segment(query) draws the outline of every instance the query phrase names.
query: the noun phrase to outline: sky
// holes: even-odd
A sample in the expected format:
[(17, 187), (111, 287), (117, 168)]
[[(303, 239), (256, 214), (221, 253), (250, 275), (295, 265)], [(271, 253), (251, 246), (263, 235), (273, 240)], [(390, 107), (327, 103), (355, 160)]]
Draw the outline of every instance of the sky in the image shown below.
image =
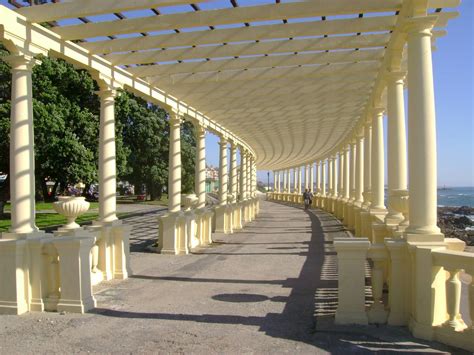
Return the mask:
[[(474, 32), (474, 0), (462, 0), (459, 8), (460, 16), (449, 21), (447, 28), (448, 35), (437, 40), (437, 50), (433, 52), (433, 63), (437, 126), (438, 174), (438, 186), (474, 186), (474, 106), (473, 102), (474, 60), (473, 56)], [(209, 133), (206, 136), (206, 146), (207, 164), (218, 167), (219, 155), (218, 137)], [(239, 6), (250, 6), (254, 4), (267, 2), (267, 0), (238, 0)], [(226, 7), (230, 6), (227, 0), (217, 2), (203, 3), (201, 7), (211, 6)], [(261, 181), (267, 182), (267, 171), (259, 171), (258, 176)], [(127, 17), (144, 16), (144, 11), (137, 11), (133, 13), (127, 13)], [(181, 7), (168, 7), (166, 12), (171, 13), (184, 10)], [(78, 20), (65, 20), (61, 23), (67, 25), (79, 23)], [(94, 21), (105, 20), (113, 20), (106, 16), (95, 17)], [(8, 0), (0, 0), (0, 4), (5, 4)], [(385, 143), (386, 141), (386, 121), (385, 126)], [(269, 180), (273, 180), (272, 173)]]

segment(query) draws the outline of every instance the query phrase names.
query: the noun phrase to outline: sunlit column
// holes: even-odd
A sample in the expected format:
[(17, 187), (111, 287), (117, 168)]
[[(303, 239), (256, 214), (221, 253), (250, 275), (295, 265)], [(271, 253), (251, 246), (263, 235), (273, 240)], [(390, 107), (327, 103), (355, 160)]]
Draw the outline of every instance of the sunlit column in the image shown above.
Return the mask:
[(351, 167), (350, 160), (350, 150), (349, 145), (346, 145), (343, 150), (343, 184), (342, 182), (343, 188), (342, 197), (346, 200), (348, 200), (350, 196), (350, 165)]
[(298, 167), (298, 180), (297, 189), (297, 193), (300, 194), (302, 193), (302, 167)]
[(339, 154), (338, 162), (338, 166), (337, 170), (335, 174), (335, 179), (337, 182), (336, 190), (336, 194), (339, 198), (343, 196), (344, 182), (344, 155), (342, 150)]
[(332, 155), (328, 160), (328, 193), (330, 197), (334, 197), (335, 196), (334, 191), (334, 167), (335, 163), (334, 158)]
[(349, 192), (350, 198), (352, 201), (355, 199), (356, 179), (356, 165), (357, 149), (356, 142), (355, 140), (350, 142), (350, 167), (349, 171), (350, 179), (350, 188)]
[(365, 207), (369, 207), (371, 200), (371, 190), (372, 186), (371, 169), (372, 142), (372, 127), (371, 122), (367, 122), (365, 126), (364, 135), (365, 133), (364, 142), (364, 174), (363, 172), (364, 181), (363, 186), (364, 184), (363, 198)]
[(321, 193), (324, 198), (326, 195), (326, 175), (327, 173), (326, 160), (322, 160), (324, 161), (320, 161), (321, 173)]
[(387, 106), (388, 128), (387, 141), (388, 153), (387, 151), (388, 161), (387, 167), (388, 175), (388, 214), (385, 220), (397, 223), (403, 221), (403, 215), (395, 207), (397, 201), (393, 201), (399, 197), (400, 190), (407, 190), (407, 160), (405, 120), (404, 95), (404, 84), (405, 72), (390, 72), (386, 74), (387, 88)]
[(227, 155), (228, 147), (228, 143), (227, 138), (221, 137), (219, 143), (220, 149), (220, 153), (219, 158), (220, 156), (219, 171), (219, 205), (223, 205), (227, 204), (228, 178), (228, 159)]
[(3, 57), (11, 66), (12, 79), (11, 86), (10, 147), (10, 190), (11, 212), (11, 222), (10, 233), (29, 233), (37, 231), (35, 224), (35, 195), (34, 146), (32, 94), (32, 69), (34, 65), (34, 59), (29, 57), (19, 55), (13, 56)]
[(116, 90), (102, 90), (97, 93), (100, 98), (100, 121), (99, 144), (99, 167), (98, 171), (99, 179), (99, 220), (102, 222), (110, 222), (116, 220), (116, 182), (117, 178), (116, 169), (115, 123), (115, 102)]
[(170, 134), (169, 151), (169, 162), (168, 195), (168, 208), (170, 212), (177, 212), (181, 210), (181, 152), (180, 131), (181, 117), (176, 113), (172, 112), (169, 117)]
[(233, 203), (237, 200), (237, 147), (235, 143), (236, 142), (231, 141), (230, 144), (231, 144), (230, 153), (231, 154), (230, 161), (230, 193), (232, 196)]
[(314, 165), (316, 164), (312, 163), (309, 165), (310, 171), (310, 180), (309, 187), (312, 192), (313, 192), (314, 188)]
[(409, 188), (410, 193), (409, 204), (409, 222), (408, 233), (427, 234), (437, 234), (441, 231), (437, 226), (437, 162), (436, 139), (435, 104), (434, 92), (431, 45), (432, 28), (438, 16), (427, 16), (429, 17), (411, 18), (407, 29), (408, 35), (408, 116)]
[(305, 183), (304, 187), (306, 191), (308, 189), (310, 188), (309, 181), (309, 167), (311, 166), (307, 165), (305, 167)]
[(281, 173), (283, 173), (283, 191), (281, 192), (285, 192), (287, 185), (287, 170), (285, 170)]
[(363, 168), (364, 164), (364, 136), (361, 135), (356, 138), (357, 143), (356, 152), (356, 157), (355, 180), (355, 196), (354, 196), (356, 203), (360, 206), (363, 201), (363, 192), (364, 172)]
[(242, 147), (240, 149), (240, 197), (240, 201), (241, 201), (245, 200), (246, 196), (246, 184), (245, 180), (246, 174), (246, 154)]
[(315, 192), (317, 193), (321, 193), (321, 171), (322, 165), (321, 167), (322, 161), (320, 161), (315, 163), (316, 173), (316, 185)]
[(372, 149), (372, 160), (371, 169), (372, 177), (371, 200), (371, 209), (380, 210), (385, 210), (384, 201), (384, 151), (383, 128), (383, 120), (384, 108), (374, 108), (373, 113), (373, 126)]
[(206, 203), (206, 191), (205, 187), (206, 175), (206, 159), (205, 140), (205, 136), (206, 132), (204, 127), (200, 125), (196, 125), (196, 150), (195, 173), (195, 192), (198, 199), (197, 208), (204, 208)]

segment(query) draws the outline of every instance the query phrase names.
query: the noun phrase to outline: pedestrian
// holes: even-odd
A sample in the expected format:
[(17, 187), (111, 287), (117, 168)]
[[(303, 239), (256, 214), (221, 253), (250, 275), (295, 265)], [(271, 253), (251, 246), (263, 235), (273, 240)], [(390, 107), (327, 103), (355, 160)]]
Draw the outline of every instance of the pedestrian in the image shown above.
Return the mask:
[(306, 189), (303, 194), (304, 208), (306, 211), (312, 203), (312, 198), (313, 196), (311, 192), (307, 189)]

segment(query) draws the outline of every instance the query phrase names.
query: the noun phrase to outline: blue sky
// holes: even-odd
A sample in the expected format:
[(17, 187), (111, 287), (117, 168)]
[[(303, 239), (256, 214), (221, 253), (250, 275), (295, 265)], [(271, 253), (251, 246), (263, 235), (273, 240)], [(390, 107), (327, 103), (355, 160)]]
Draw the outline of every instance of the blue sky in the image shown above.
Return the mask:
[[(437, 40), (437, 50), (433, 54), (437, 120), (438, 160), (438, 184), (450, 186), (474, 186), (474, 159), (473, 84), (474, 60), (473, 56), (474, 30), (474, 0), (463, 0), (459, 8), (460, 16), (450, 21), (447, 28), (448, 35)], [(207, 163), (217, 167), (219, 150), (217, 137), (212, 134), (207, 134)], [(202, 9), (231, 7), (229, 0), (220, 0), (201, 4)], [(247, 6), (262, 3), (268, 3), (268, 0), (238, 0), (239, 6)], [(183, 7), (168, 7), (164, 12), (169, 13), (183, 11)], [(125, 14), (129, 17), (142, 16), (146, 14), (143, 10)], [(267, 178), (267, 171), (259, 171), (259, 179), (266, 182)], [(63, 20), (61, 24), (77, 24), (79, 20)], [(96, 21), (114, 19), (107, 16), (91, 18)], [(0, 0), (0, 4), (6, 4), (7, 0)], [(188, 11), (192, 11), (189, 7)]]

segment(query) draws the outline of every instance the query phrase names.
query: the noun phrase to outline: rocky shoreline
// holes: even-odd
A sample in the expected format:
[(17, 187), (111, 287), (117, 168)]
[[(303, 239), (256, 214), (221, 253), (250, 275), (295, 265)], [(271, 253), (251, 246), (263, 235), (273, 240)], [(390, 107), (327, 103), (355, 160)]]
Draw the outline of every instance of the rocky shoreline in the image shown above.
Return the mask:
[[(469, 217), (474, 215), (474, 208), (466, 206), (460, 207), (438, 207), (438, 225), (446, 237), (454, 237), (463, 240), (467, 246), (474, 246), (474, 221)], [(468, 229), (472, 227), (472, 231)]]

